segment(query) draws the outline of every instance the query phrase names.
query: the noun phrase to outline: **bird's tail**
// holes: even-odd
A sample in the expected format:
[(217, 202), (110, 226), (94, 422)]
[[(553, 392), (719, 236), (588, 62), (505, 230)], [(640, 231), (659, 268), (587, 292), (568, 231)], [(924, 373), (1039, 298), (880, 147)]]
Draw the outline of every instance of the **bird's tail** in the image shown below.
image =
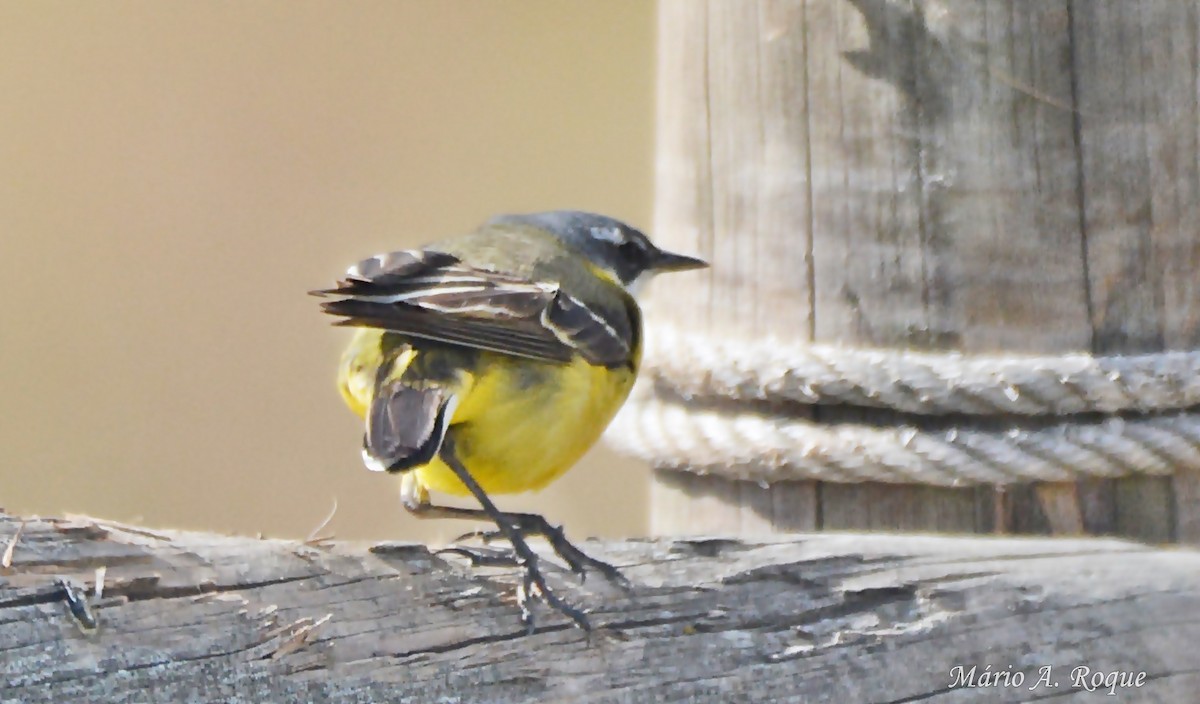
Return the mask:
[(428, 379), (416, 380), (408, 372), (420, 354), (411, 348), (393, 359), (377, 378), (372, 400), (366, 414), (366, 430), (363, 441), (363, 458), (368, 467), (376, 471), (399, 472), (428, 463), (437, 455), (445, 436), (457, 399), (450, 385), (440, 385)]

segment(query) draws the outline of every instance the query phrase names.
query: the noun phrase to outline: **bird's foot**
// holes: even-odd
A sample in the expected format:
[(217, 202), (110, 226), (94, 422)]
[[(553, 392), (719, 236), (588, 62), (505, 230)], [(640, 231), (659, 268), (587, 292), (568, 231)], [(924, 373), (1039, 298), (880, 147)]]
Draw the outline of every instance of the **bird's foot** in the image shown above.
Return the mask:
[[(525, 556), (521, 554), (521, 549), (515, 546), (511, 549), (473, 548), (456, 546), (435, 551), (435, 554), (453, 554), (466, 558), (473, 567), (487, 566), (520, 567), (525, 570), (516, 592), (517, 602), (521, 612), (521, 620), (529, 633), (533, 633), (535, 628), (534, 615), (530, 605), (530, 599), (540, 599), (553, 608), (569, 618), (585, 631), (592, 631), (591, 622), (582, 611), (562, 600), (548, 585), (541, 571), (536, 554), (531, 551)], [(484, 537), (467, 534), (472, 537)]]
[(525, 561), (524, 567), (525, 571), (521, 584), (517, 590), (517, 602), (521, 612), (521, 620), (530, 635), (535, 631), (535, 616), (529, 605), (529, 598), (539, 598), (549, 606), (571, 619), (580, 628), (589, 633), (593, 630), (590, 621), (582, 611), (559, 598), (548, 586), (538, 566), (536, 556), (531, 560)]
[[(631, 588), (631, 584), (614, 565), (590, 556), (567, 539), (561, 526), (555, 526), (538, 514), (511, 513), (503, 515), (514, 531), (523, 536), (539, 535), (545, 538), (555, 552), (583, 582), (586, 578), (588, 570), (599, 572), (611, 583), (627, 591)], [(468, 539), (479, 539), (486, 545), (495, 540), (506, 539), (506, 534), (502, 530), (472, 531), (458, 537), (455, 542)]]
[(509, 567), (520, 566), (521, 562), (514, 551), (507, 549), (485, 548), (470, 548), (457, 546), (435, 550), (433, 554), (437, 555), (448, 554), (453, 554), (467, 559), (473, 567)]

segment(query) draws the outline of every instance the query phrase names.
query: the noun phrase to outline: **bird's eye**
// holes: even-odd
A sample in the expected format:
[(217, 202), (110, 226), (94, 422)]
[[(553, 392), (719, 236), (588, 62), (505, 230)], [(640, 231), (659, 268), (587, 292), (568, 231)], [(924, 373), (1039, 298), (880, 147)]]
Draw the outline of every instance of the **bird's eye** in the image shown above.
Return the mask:
[(639, 262), (645, 259), (646, 255), (646, 249), (641, 242), (631, 239), (617, 246), (623, 258), (629, 261)]

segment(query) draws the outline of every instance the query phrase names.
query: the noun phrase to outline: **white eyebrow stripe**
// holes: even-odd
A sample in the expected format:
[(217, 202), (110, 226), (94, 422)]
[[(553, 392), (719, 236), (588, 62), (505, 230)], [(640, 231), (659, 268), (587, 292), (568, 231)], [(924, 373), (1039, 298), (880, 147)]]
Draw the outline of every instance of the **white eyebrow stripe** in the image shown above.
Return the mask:
[(619, 245), (624, 243), (627, 239), (623, 231), (617, 227), (598, 227), (590, 227), (590, 232), (594, 238), (614, 243)]

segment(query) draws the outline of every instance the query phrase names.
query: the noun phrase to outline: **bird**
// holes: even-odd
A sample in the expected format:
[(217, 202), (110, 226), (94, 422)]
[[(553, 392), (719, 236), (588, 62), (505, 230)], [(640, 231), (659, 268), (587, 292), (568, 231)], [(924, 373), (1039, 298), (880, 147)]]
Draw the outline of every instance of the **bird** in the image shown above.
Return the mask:
[[(560, 598), (548, 586), (526, 537), (541, 535), (580, 578), (593, 569), (617, 584), (627, 584), (616, 567), (586, 554), (540, 514), (499, 511), (490, 495), (539, 490), (562, 475), (597, 441), (630, 392), (639, 370), (643, 343), (642, 312), (634, 296), (653, 275), (705, 268), (703, 259), (661, 250), (642, 232), (614, 218), (590, 212), (563, 210), (495, 216), (474, 230), (418, 248), (377, 255), (354, 264), (334, 287), (309, 292), (323, 298), (322, 311), (338, 318), (335, 325), (357, 328), (338, 365), (338, 387), (347, 405), (365, 421), (361, 456), (368, 469), (400, 475), (402, 505), (417, 517), (489, 519), (498, 529), (474, 535), (504, 539), (512, 546), (512, 562), (525, 570), (516, 594), (523, 624), (533, 631), (532, 598), (538, 598), (588, 632), (592, 627), (584, 612)], [(475, 497), (480, 509), (435, 505), (430, 492)], [(483, 555), (452, 548), (482, 565)]]

